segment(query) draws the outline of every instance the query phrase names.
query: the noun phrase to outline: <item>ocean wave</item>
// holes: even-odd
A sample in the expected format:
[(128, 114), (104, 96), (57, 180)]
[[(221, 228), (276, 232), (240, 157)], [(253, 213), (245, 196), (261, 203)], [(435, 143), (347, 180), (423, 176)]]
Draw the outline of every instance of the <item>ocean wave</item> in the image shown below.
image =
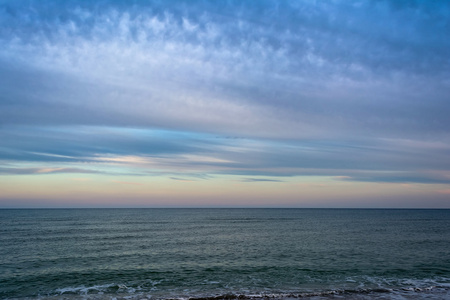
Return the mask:
[(446, 283), (430, 285), (424, 285), (424, 282), (415, 282), (418, 284), (401, 287), (391, 288), (386, 287), (368, 288), (346, 289), (313, 290), (280, 292), (254, 292), (242, 293), (238, 291), (217, 293), (193, 291), (184, 289), (183, 291), (169, 290), (164, 291), (157, 288), (161, 281), (154, 281), (144, 288), (140, 286), (128, 286), (124, 284), (117, 283), (89, 286), (69, 287), (57, 289), (45, 296), (30, 297), (25, 299), (55, 300), (58, 299), (76, 300), (80, 299), (93, 300), (129, 300), (142, 299), (165, 300), (244, 300), (281, 299), (285, 300), (292, 299), (389, 299), (445, 299), (450, 298), (450, 284)]
[(249, 300), (272, 299), (295, 299), (299, 298), (304, 299), (333, 299), (337, 298), (342, 299), (423, 299), (442, 299), (450, 297), (450, 289), (443, 287), (434, 287), (421, 288), (389, 289), (384, 288), (368, 289), (359, 289), (355, 290), (347, 289), (341, 289), (322, 291), (294, 293), (274, 293), (252, 294), (226, 294), (214, 296), (180, 298), (175, 298), (163, 299), (166, 300)]
[(69, 287), (57, 289), (51, 294), (57, 294), (53, 296), (58, 296), (65, 295), (78, 295), (82, 296), (93, 295), (97, 295), (95, 294), (101, 295), (106, 293), (109, 294), (116, 294), (120, 293), (133, 295), (132, 294), (136, 293), (137, 289), (135, 288), (129, 287), (123, 284), (107, 284), (103, 285), (96, 285), (87, 287), (83, 286), (75, 287)]

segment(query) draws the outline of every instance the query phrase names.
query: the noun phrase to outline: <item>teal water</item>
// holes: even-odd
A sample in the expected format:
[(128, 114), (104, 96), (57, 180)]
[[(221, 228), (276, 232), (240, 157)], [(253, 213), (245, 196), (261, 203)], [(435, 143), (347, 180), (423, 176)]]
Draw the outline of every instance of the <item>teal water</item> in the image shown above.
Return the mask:
[(0, 298), (59, 299), (176, 299), (217, 297), (222, 298), (259, 298), (360, 299), (439, 299), (450, 298), (450, 210), (268, 209), (69, 209), (37, 210), (0, 210)]

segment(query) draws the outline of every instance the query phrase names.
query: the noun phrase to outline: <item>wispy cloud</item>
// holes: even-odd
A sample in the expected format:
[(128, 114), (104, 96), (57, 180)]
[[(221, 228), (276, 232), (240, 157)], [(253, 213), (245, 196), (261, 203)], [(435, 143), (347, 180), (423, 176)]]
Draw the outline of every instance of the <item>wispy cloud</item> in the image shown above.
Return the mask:
[(412, 175), (408, 176), (409, 174), (405, 176), (398, 175), (386, 176), (378, 176), (375, 174), (372, 176), (362, 177), (358, 177), (344, 176), (344, 178), (340, 178), (338, 179), (349, 181), (377, 182), (384, 183), (411, 183), (434, 184), (450, 184), (450, 179), (446, 178), (431, 176), (427, 177), (419, 175), (420, 176), (414, 176)]
[(284, 182), (281, 180), (271, 179), (263, 178), (246, 178), (240, 181), (245, 182)]
[(197, 180), (231, 175), (247, 183), (284, 181), (284, 177), (319, 176), (342, 183), (355, 182), (448, 184), (450, 165), (450, 101), (450, 40), (448, 34), (450, 3), (443, 1), (261, 1), (257, 3), (226, 1), (176, 1), (150, 2), (29, 0), (0, 2), (0, 166), (0, 175), (81, 173), (102, 175), (158, 176), (174, 180)]
[[(449, 143), (444, 138), (438, 142), (395, 139), (364, 139), (294, 140), (238, 139), (221, 138), (215, 135), (192, 132), (177, 132), (148, 129), (128, 129), (109, 127), (61, 127), (56, 130), (51, 128), (10, 127), (4, 137), (0, 157), (5, 164), (2, 173), (19, 174), (41, 174), (61, 172), (86, 172), (114, 175), (165, 176), (178, 178), (177, 174), (186, 175), (190, 178), (206, 178), (216, 175), (263, 176), (267, 177), (296, 176), (326, 176), (345, 181), (447, 183), (450, 179), (448, 172), (450, 168)], [(26, 162), (32, 167), (19, 165)]]
[(20, 175), (43, 174), (66, 173), (75, 173), (96, 174), (101, 173), (101, 172), (94, 170), (85, 169), (77, 168), (65, 168), (61, 167), (45, 168), (17, 168), (5, 167), (7, 168), (0, 167), (0, 174), (13, 175)]
[(192, 182), (195, 180), (191, 180), (182, 178), (174, 177), (170, 177), (171, 180), (186, 182)]

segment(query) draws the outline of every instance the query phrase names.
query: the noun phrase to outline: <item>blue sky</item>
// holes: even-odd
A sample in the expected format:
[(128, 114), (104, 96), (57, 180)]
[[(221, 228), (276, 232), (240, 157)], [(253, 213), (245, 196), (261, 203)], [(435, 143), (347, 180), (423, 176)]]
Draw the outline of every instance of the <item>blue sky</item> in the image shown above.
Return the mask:
[(0, 8), (0, 207), (186, 206), (347, 207), (450, 207), (450, 3), (446, 1), (94, 1), (2, 1)]

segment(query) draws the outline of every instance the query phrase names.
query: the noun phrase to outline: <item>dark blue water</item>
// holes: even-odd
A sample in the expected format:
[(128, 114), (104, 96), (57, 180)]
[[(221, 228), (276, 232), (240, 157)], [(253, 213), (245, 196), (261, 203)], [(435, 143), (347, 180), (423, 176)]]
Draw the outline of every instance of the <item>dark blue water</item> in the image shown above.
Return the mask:
[(260, 298), (264, 297), (326, 299), (437, 299), (450, 298), (450, 210), (356, 210), (334, 209), (149, 209), (58, 209), (54, 210), (0, 210), (0, 298), (112, 299), (117, 298), (136, 299), (149, 298), (158, 299), (219, 297), (224, 298)]

